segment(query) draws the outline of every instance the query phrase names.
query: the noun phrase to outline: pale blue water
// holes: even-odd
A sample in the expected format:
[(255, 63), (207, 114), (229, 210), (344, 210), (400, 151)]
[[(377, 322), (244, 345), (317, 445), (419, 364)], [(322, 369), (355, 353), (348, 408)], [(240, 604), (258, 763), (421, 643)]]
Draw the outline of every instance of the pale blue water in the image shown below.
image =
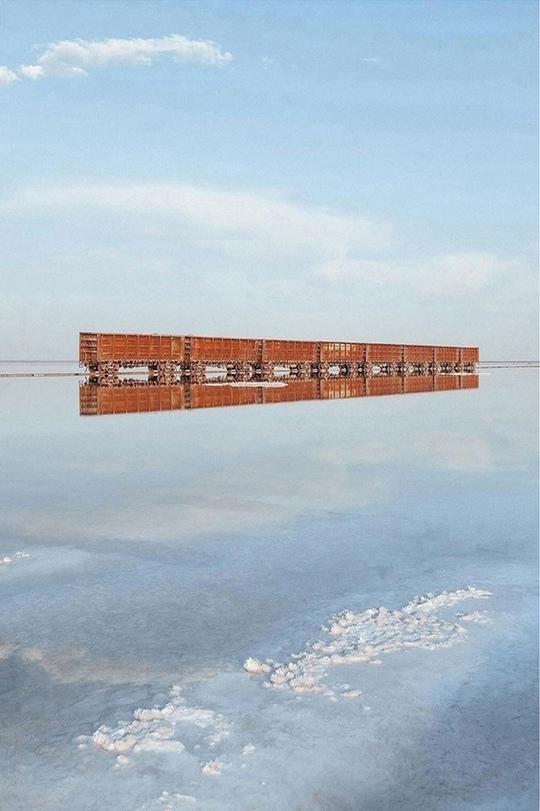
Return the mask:
[[(7, 810), (86, 811), (194, 808), (240, 811), (356, 811), (368, 809), (536, 809), (537, 509), (537, 371), (498, 370), (480, 378), (480, 390), (80, 419), (77, 379), (0, 380), (1, 491), (0, 496), (0, 555), (14, 559), (0, 568), (0, 807)], [(328, 667), (328, 683), (345, 682), (362, 695), (354, 699), (272, 689), (242, 668), (247, 656), (286, 662), (323, 634), (319, 627), (342, 609), (401, 608), (419, 593), (462, 590), (470, 585), (493, 593), (491, 599), (467, 601), (438, 611), (441, 621), (461, 624), (467, 633), (455, 644), (430, 650), (417, 646), (381, 654), (379, 666), (360, 662)], [(182, 740), (184, 750), (127, 751), (128, 762), (117, 766), (116, 754), (77, 736), (90, 736), (101, 726), (131, 725), (136, 708), (166, 707), (173, 683), (181, 686), (191, 715), (170, 731), (165, 718), (157, 722), (163, 741)], [(486, 622), (463, 621), (455, 614), (479, 611)], [(401, 624), (384, 630), (387, 639), (400, 640)], [(204, 766), (215, 759), (223, 767), (218, 775)], [(137, 740), (155, 742), (148, 727)], [(220, 723), (226, 735), (210, 740)]]

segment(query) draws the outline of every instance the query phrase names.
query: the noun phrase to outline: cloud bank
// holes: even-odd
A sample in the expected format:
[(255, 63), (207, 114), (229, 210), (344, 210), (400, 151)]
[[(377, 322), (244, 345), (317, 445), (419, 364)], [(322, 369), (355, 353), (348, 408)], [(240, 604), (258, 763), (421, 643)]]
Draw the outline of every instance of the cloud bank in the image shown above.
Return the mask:
[[(454, 250), (437, 250), (438, 244), (414, 244), (394, 223), (355, 209), (331, 208), (290, 198), (282, 191), (223, 187), (181, 182), (77, 181), (35, 182), (25, 187), (7, 189), (0, 198), (5, 237), (0, 252), (16, 271), (6, 277), (0, 311), (7, 352), (31, 352), (36, 330), (44, 329), (55, 347), (68, 344), (92, 307), (105, 331), (111, 323), (120, 331), (137, 329), (141, 323), (156, 324), (150, 331), (177, 329), (177, 322), (192, 323), (197, 312), (195, 329), (213, 334), (240, 330), (247, 334), (287, 332), (291, 337), (338, 335), (353, 339), (365, 334), (384, 341), (438, 342), (482, 344), (501, 357), (535, 354), (531, 325), (535, 323), (536, 269), (528, 253), (503, 255), (489, 246), (456, 245)], [(67, 319), (57, 326), (58, 302), (51, 292), (58, 285), (64, 292), (62, 307)], [(25, 238), (30, 222), (36, 229), (32, 244)], [(8, 344), (14, 334), (18, 336), (15, 350)]]
[[(233, 58), (231, 53), (223, 51), (220, 46), (210, 40), (194, 40), (178, 34), (156, 38), (109, 38), (101, 41), (80, 39), (72, 40), (63, 40), (49, 45), (34, 64), (22, 64), (19, 69), (19, 75), (34, 80), (46, 77), (75, 77), (87, 75), (91, 69), (115, 66), (148, 66), (163, 58), (167, 57), (178, 63), (193, 63), (214, 66), (221, 66), (230, 62)], [(17, 73), (6, 67), (0, 67), (0, 84), (10, 84), (18, 79)]]
[(395, 237), (387, 224), (358, 214), (298, 203), (265, 192), (234, 190), (181, 183), (141, 184), (83, 184), (28, 188), (0, 205), (6, 211), (42, 210), (57, 216), (63, 211), (78, 212), (116, 218), (124, 226), (146, 234), (151, 239), (180, 239), (183, 245), (212, 250), (236, 262), (251, 262), (251, 275), (279, 266), (281, 277), (293, 275), (297, 278), (304, 273), (325, 286), (370, 285), (379, 288), (413, 285), (425, 295), (438, 297), (472, 295), (521, 270), (515, 261), (487, 252), (458, 252), (403, 260), (395, 256)]

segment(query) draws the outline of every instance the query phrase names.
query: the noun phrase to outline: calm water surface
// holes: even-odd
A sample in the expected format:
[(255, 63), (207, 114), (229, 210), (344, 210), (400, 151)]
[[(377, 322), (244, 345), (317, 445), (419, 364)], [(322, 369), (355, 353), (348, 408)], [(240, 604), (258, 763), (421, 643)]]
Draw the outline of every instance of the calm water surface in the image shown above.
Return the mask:
[[(481, 377), (479, 390), (106, 417), (79, 417), (77, 379), (0, 380), (1, 493), (0, 500), (0, 806), (7, 811), (104, 811), (149, 811), (192, 807), (217, 811), (354, 811), (369, 809), (536, 809), (537, 371), (501, 369)], [(353, 612), (329, 633), (321, 629), (346, 608)], [(410, 601), (427, 593), (434, 595), (418, 605)]]

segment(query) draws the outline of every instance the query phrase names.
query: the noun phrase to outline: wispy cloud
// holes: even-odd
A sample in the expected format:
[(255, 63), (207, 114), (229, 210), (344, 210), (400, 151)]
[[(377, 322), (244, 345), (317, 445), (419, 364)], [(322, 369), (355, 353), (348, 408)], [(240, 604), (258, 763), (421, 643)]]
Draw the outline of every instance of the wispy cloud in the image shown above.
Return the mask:
[(107, 224), (113, 216), (124, 226), (153, 239), (180, 240), (184, 248), (211, 250), (241, 265), (247, 263), (252, 267), (250, 276), (262, 275), (278, 266), (281, 278), (304, 275), (327, 285), (341, 287), (355, 285), (377, 289), (414, 288), (424, 296), (466, 296), (490, 289), (498, 282), (523, 270), (518, 261), (486, 252), (457, 252), (403, 259), (395, 257), (395, 238), (389, 225), (358, 214), (301, 204), (264, 192), (226, 189), (179, 183), (147, 184), (86, 184), (32, 187), (0, 203), (0, 211), (9, 212), (49, 211), (53, 217), (66, 208), (74, 215), (92, 211), (98, 216), (107, 212)]
[(322, 266), (341, 256), (354, 257), (358, 252), (380, 247), (388, 241), (388, 233), (385, 227), (363, 216), (294, 203), (269, 194), (247, 191), (237, 191), (185, 184), (169, 183), (165, 184), (90, 184), (30, 189), (0, 207), (6, 210), (48, 209), (52, 211), (63, 208), (115, 212), (124, 219), (129, 216), (137, 227), (162, 235), (175, 234), (189, 239), (192, 244), (201, 241), (236, 259), (282, 260), (287, 257), (298, 263), (297, 268)]
[(405, 284), (413, 278), (420, 284), (424, 293), (441, 296), (455, 294), (468, 295), (483, 289), (512, 269), (512, 261), (502, 258), (495, 254), (477, 252), (445, 254), (407, 261), (391, 260), (358, 260), (347, 257), (336, 257), (321, 267), (320, 272), (327, 278), (341, 284), (347, 281), (371, 282), (380, 285)]
[[(111, 38), (103, 40), (64, 40), (50, 44), (34, 63), (21, 65), (18, 72), (21, 76), (34, 80), (49, 76), (58, 77), (71, 77), (84, 76), (92, 69), (126, 65), (131, 66), (150, 65), (163, 58), (169, 58), (178, 63), (194, 63), (213, 66), (221, 66), (230, 62), (233, 58), (231, 53), (222, 50), (219, 45), (210, 40), (194, 40), (178, 34), (156, 38)], [(8, 84), (18, 79), (16, 73), (8, 68), (0, 68), (0, 84)]]
[(0, 66), (0, 86), (12, 84), (18, 80), (18, 77), (15, 72), (4, 66)]

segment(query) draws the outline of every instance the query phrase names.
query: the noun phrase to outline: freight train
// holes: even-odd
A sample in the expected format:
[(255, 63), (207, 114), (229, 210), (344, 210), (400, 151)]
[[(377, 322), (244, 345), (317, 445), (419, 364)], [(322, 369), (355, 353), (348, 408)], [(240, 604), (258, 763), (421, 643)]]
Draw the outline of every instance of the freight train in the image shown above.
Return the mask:
[(133, 334), (92, 333), (84, 332), (79, 335), (79, 362), (91, 373), (107, 376), (116, 374), (122, 368), (130, 369), (144, 367), (159, 374), (181, 374), (193, 377), (206, 371), (208, 367), (226, 367), (234, 373), (248, 375), (271, 373), (277, 367), (284, 367), (303, 376), (323, 374), (334, 366), (347, 373), (368, 375), (373, 372), (411, 374), (474, 371), (479, 359), (478, 347), (472, 347), (317, 341)]

